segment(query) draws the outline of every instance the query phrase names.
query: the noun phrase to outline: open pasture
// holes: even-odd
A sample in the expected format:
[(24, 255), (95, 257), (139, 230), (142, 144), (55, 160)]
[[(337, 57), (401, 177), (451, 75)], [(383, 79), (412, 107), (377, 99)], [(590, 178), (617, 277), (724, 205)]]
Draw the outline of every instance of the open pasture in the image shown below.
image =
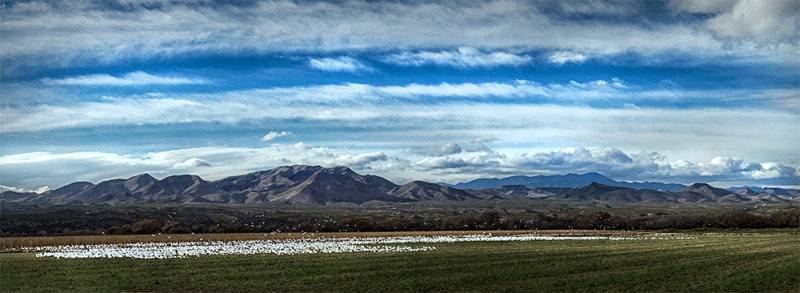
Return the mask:
[[(270, 252), (242, 253), (210, 253), (180, 258), (144, 259), (130, 257), (100, 258), (59, 258), (43, 254), (48, 248), (25, 247), (29, 252), (0, 254), (0, 284), (5, 291), (360, 291), (661, 291), (800, 291), (800, 234), (790, 231), (778, 233), (636, 234), (609, 232), (590, 235), (589, 230), (570, 235), (567, 230), (533, 233), (486, 231), (469, 236), (438, 233), (400, 233), (406, 235), (382, 235), (351, 233), (347, 235), (227, 235), (232, 239), (204, 239), (202, 243), (227, 247), (241, 243), (248, 247), (269, 243), (329, 243), (348, 242), (363, 249), (348, 252), (328, 251), (282, 254)], [(185, 244), (163, 241), (158, 245), (172, 247)], [(99, 247), (130, 244), (104, 244), (85, 238)], [(162, 235), (137, 236), (158, 238)], [(203, 246), (190, 243), (187, 247)]]

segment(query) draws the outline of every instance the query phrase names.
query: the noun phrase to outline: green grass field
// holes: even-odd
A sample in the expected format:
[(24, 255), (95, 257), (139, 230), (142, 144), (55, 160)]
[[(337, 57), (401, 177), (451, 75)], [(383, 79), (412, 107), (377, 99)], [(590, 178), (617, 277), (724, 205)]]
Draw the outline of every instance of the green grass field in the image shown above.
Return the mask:
[(800, 292), (800, 234), (792, 233), (751, 234), (703, 234), (697, 239), (641, 240), (568, 240), (546, 241), (437, 243), (435, 251), (399, 253), (343, 253), (339, 254), (206, 256), (181, 259), (144, 260), (140, 259), (69, 259), (37, 258), (31, 253), (0, 253), (0, 287), (4, 292), (61, 291), (304, 291), (639, 291), (771, 291)]

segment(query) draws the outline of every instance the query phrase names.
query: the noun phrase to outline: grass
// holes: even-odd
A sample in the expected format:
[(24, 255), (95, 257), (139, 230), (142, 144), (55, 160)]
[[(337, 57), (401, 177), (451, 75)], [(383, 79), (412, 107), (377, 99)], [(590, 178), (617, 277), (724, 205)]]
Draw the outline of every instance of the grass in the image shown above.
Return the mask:
[(250, 255), (210, 256), (182, 259), (149, 260), (129, 259), (67, 259), (37, 258), (31, 253), (0, 253), (0, 287), (4, 292), (59, 291), (383, 291), (692, 291), (771, 291), (800, 292), (800, 235), (794, 233), (772, 234), (700, 234), (698, 239), (643, 240), (606, 240), (438, 243), (435, 251), (407, 253), (353, 253), (297, 255)]

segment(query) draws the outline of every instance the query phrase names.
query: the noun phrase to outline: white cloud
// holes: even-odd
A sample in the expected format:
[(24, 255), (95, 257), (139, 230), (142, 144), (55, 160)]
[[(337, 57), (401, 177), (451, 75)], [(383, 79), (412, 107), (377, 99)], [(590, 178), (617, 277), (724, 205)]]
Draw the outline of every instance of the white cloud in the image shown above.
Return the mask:
[(530, 62), (533, 59), (527, 55), (519, 55), (502, 51), (496, 52), (483, 52), (474, 48), (462, 47), (455, 51), (446, 51), (432, 52), (428, 51), (414, 52), (406, 52), (390, 55), (384, 58), (385, 62), (406, 66), (418, 66), (433, 65), (448, 66), (460, 68), (483, 67), (510, 66), (519, 66)]
[(706, 21), (705, 26), (718, 37), (749, 40), (753, 40), (762, 43), (790, 43), (797, 44), (800, 39), (798, 32), (800, 28), (800, 2), (791, 0), (760, 1), (746, 0), (719, 0), (715, 1), (701, 0), (674, 0), (669, 4), (674, 10), (695, 13), (710, 13), (714, 16)]
[(404, 86), (388, 86), (371, 88), (376, 92), (374, 94), (398, 97), (411, 97), (413, 98), (430, 96), (437, 97), (473, 97), (477, 98), (486, 97), (505, 97), (510, 98), (541, 95), (547, 95), (546, 89), (538, 84), (533, 82), (521, 83), (483, 83), (477, 84), (473, 83), (451, 84), (447, 82), (435, 85), (429, 85), (411, 84)]
[(359, 61), (354, 59), (350, 57), (343, 56), (341, 57), (333, 58), (329, 57), (323, 58), (309, 58), (309, 66), (315, 69), (332, 72), (351, 72), (370, 71), (374, 70), (370, 67), (365, 65)]
[(182, 162), (177, 163), (171, 167), (173, 168), (171, 169), (191, 169), (203, 167), (212, 167), (213, 165), (201, 159), (192, 157)]
[(566, 63), (582, 63), (588, 59), (589, 57), (580, 53), (573, 52), (569, 51), (559, 51), (550, 55), (548, 59), (551, 63), (562, 65)]
[(292, 135), (292, 133), (291, 132), (283, 131), (279, 132), (271, 131), (265, 135), (261, 138), (261, 141), (264, 142), (273, 140), (277, 138), (284, 137)]
[(372, 152), (368, 153), (364, 153), (355, 155), (350, 154), (346, 154), (340, 155), (334, 159), (335, 164), (338, 165), (348, 166), (349, 167), (360, 170), (367, 169), (371, 169), (368, 165), (376, 162), (385, 161), (389, 159), (387, 155), (382, 152)]
[(43, 79), (43, 82), (56, 85), (71, 85), (94, 86), (106, 85), (115, 86), (129, 86), (142, 85), (159, 84), (168, 85), (191, 84), (202, 84), (207, 82), (201, 79), (194, 79), (179, 77), (157, 76), (140, 71), (128, 73), (120, 77), (117, 77), (106, 74), (97, 74), (63, 78), (64, 79)]

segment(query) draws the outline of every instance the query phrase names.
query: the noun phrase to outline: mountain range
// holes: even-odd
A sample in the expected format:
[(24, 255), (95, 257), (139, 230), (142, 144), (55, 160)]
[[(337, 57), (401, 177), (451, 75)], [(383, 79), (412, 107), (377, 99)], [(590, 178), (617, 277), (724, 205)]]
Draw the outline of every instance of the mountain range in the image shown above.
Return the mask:
[[(550, 200), (636, 203), (755, 203), (800, 201), (800, 190), (771, 188), (764, 188), (759, 191), (743, 188), (734, 192), (701, 183), (696, 183), (672, 192), (679, 184), (618, 182), (596, 173), (528, 177), (517, 176), (500, 179), (481, 179), (452, 186), (421, 181), (414, 181), (400, 186), (379, 176), (359, 174), (346, 167), (325, 168), (318, 166), (294, 165), (229, 177), (214, 181), (207, 181), (195, 175), (174, 175), (159, 180), (145, 173), (126, 179), (112, 179), (95, 184), (88, 182), (74, 182), (54, 190), (41, 193), (24, 193), (9, 191), (0, 193), (0, 203), (7, 205), (114, 205), (149, 203), (204, 203), (227, 204), (257, 204), (270, 202), (309, 205), (323, 205), (342, 202), (359, 204), (371, 201), (391, 202), (493, 200), (512, 198), (537, 198)], [(661, 187), (661, 190), (642, 188), (633, 188), (629, 186)], [(496, 186), (501, 183), (518, 183)], [(490, 187), (461, 189), (466, 187)]]
[(593, 183), (598, 183), (613, 186), (625, 187), (635, 189), (649, 189), (661, 191), (677, 192), (687, 187), (686, 185), (671, 183), (649, 182), (636, 182), (616, 181), (598, 173), (594, 172), (579, 174), (570, 173), (565, 175), (514, 176), (503, 178), (483, 178), (451, 185), (444, 183), (439, 183), (443, 185), (461, 189), (472, 189), (477, 190), (495, 188), (501, 187), (507, 185), (522, 185), (530, 188), (545, 187), (570, 188), (579, 188)]

